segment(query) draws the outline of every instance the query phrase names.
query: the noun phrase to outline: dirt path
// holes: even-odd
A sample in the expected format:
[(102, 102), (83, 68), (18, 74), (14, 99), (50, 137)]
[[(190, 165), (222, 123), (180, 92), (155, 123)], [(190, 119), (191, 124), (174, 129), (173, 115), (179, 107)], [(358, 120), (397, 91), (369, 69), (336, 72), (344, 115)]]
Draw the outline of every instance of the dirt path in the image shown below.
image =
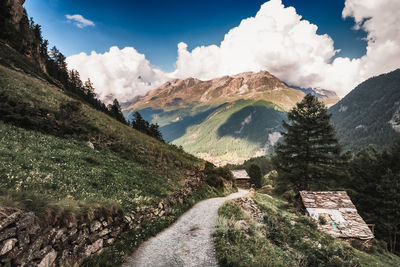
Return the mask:
[(143, 243), (133, 255), (129, 257), (127, 261), (123, 266), (152, 266), (218, 266), (215, 253), (212, 235), (218, 215), (217, 212), (219, 207), (227, 200), (240, 197), (248, 193), (248, 191), (239, 189), (239, 192), (230, 195), (226, 197), (208, 199), (200, 202), (184, 214), (172, 225), (154, 237)]

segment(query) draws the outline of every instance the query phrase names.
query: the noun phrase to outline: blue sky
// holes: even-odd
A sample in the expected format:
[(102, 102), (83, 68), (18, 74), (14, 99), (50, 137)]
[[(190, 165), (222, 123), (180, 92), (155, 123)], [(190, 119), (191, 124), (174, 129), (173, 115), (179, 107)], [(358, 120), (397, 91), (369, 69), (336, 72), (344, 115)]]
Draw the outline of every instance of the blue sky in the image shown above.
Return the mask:
[[(175, 0), (167, 1), (106, 1), (102, 0), (90, 1), (29, 0), (24, 5), (28, 12), (42, 28), (44, 37), (49, 40), (51, 45), (55, 45), (67, 56), (82, 52), (89, 53), (93, 50), (99, 53), (107, 52), (111, 46), (125, 47), (132, 46), (141, 53), (145, 54), (152, 64), (158, 66), (168, 72), (174, 70), (174, 66), (177, 56), (177, 44), (182, 41), (188, 44), (188, 50), (201, 45), (219, 44), (230, 29), (238, 25), (241, 20), (255, 15), (264, 1), (251, 0), (247, 1), (226, 0), (180, 1)], [(357, 58), (365, 54), (366, 42), (362, 39), (366, 36), (362, 30), (357, 31), (352, 29), (354, 22), (352, 18), (343, 19), (341, 14), (344, 7), (344, 0), (323, 1), (319, 0), (283, 0), (284, 6), (294, 6), (297, 12), (305, 19), (318, 26), (318, 34), (327, 34), (335, 41), (335, 49), (342, 49), (337, 56), (353, 58)], [(95, 26), (80, 28), (72, 23), (68, 23), (65, 17), (67, 15), (79, 14), (95, 23)]]

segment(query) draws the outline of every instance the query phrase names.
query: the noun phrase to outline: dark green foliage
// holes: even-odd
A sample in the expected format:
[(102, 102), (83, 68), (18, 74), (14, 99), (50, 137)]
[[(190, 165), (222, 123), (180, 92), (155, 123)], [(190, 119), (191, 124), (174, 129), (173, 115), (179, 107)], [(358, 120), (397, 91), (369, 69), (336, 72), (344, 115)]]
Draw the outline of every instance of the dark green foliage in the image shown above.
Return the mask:
[(262, 184), (262, 176), (260, 168), (259, 169), (258, 165), (252, 164), (247, 170), (247, 172), (250, 178), (250, 183), (256, 187), (254, 188), (261, 188)]
[(238, 165), (234, 165), (228, 164), (227, 167), (233, 170), (245, 169), (247, 170), (253, 164), (257, 165), (260, 168), (262, 176), (266, 175), (267, 174), (271, 171), (273, 170), (273, 165), (270, 158), (268, 156), (268, 158), (264, 156), (260, 156), (260, 157), (251, 158), (243, 162), (245, 163)]
[(228, 219), (239, 220), (243, 219), (245, 215), (241, 208), (238, 205), (231, 201), (228, 201), (218, 209), (218, 215), (221, 216), (222, 216)]
[(61, 104), (59, 110), (55, 112), (49, 109), (36, 107), (31, 103), (27, 103), (20, 99), (14, 98), (0, 91), (0, 120), (24, 128), (39, 131), (43, 133), (51, 134), (59, 136), (71, 135), (84, 137), (89, 133), (97, 133), (98, 129), (88, 123), (87, 118), (81, 111), (81, 102), (74, 101)]
[(234, 180), (233, 176), (231, 172), (228, 168), (224, 167), (217, 167), (217, 168), (212, 164), (208, 162), (207, 161), (205, 168), (205, 173), (206, 177), (205, 180), (208, 185), (218, 188), (223, 188), (224, 186), (224, 181), (234, 182)]
[(275, 152), (277, 152), (273, 159), (274, 164), (278, 172), (277, 191), (284, 191), (290, 187), (297, 191), (301, 190), (320, 189), (324, 189), (341, 174), (340, 154), (341, 150), (332, 127), (329, 122), (330, 117), (324, 104), (315, 97), (309, 94), (288, 113), (289, 123), (283, 122), (283, 126), (288, 132), (282, 133), (284, 137), (284, 142), (277, 145)]
[(359, 152), (351, 161), (349, 165), (350, 173), (350, 179), (347, 186), (351, 188), (350, 194), (362, 217), (369, 223), (375, 224), (375, 233), (377, 237), (384, 240), (388, 243), (390, 251), (400, 253), (400, 246), (397, 241), (400, 237), (400, 140), (391, 147), (379, 153), (374, 147), (369, 147)]
[(265, 104), (263, 101), (256, 101), (251, 105), (247, 106), (232, 114), (218, 129), (218, 137), (230, 136), (237, 138), (245, 139), (254, 143), (258, 143), (262, 147), (268, 139), (268, 134), (282, 130), (281, 121), (286, 119), (286, 113), (276, 109), (272, 103)]
[(160, 132), (158, 124), (151, 124), (147, 121), (143, 119), (143, 118), (139, 112), (135, 112), (133, 119), (131, 123), (132, 127), (137, 130), (155, 138), (161, 141), (164, 141), (161, 132)]
[(374, 144), (379, 149), (389, 146), (398, 138), (400, 137), (400, 133), (396, 133), (389, 122), (400, 123), (399, 119), (394, 116), (396, 112), (400, 116), (400, 68), (395, 71), (375, 77), (369, 79), (359, 85), (335, 105), (328, 110), (332, 115), (332, 122), (335, 127), (340, 143), (345, 147), (357, 152), (370, 144)]
[[(109, 111), (111, 116), (115, 118), (119, 121), (125, 124), (127, 124), (127, 123), (121, 111), (121, 108), (119, 103), (117, 99), (114, 99), (112, 104), (109, 105), (108, 108)], [(87, 90), (91, 90), (86, 87), (85, 88)], [(90, 79), (89, 82), (90, 84)], [(92, 85), (87, 85), (90, 86)]]

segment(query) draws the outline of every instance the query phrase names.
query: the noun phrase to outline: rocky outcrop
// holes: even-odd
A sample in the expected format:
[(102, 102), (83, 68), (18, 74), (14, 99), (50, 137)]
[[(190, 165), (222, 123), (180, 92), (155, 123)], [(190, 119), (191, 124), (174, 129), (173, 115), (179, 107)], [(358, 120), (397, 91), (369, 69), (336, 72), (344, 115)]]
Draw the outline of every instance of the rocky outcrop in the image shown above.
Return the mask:
[(245, 196), (234, 200), (244, 211), (250, 215), (253, 219), (260, 220), (263, 218), (263, 215), (261, 211), (257, 205), (251, 197), (252, 196)]
[(30, 23), (27, 13), (23, 6), (26, 0), (6, 0), (6, 3), (9, 8), (10, 17), (7, 22), (12, 25), (15, 29), (14, 37), (11, 38), (14, 40), (4, 40), (7, 42), (17, 50), (25, 55), (34, 62), (39, 65), (42, 70), (47, 74), (46, 65), (46, 57), (42, 56), (40, 52), (41, 41), (40, 33), (34, 31), (35, 26)]
[(13, 26), (18, 30), (20, 30), (20, 23), (22, 19), (24, 16), (24, 10), (23, 5), (25, 2), (25, 0), (7, 0), (7, 4), (10, 8), (11, 21), (10, 21)]
[(171, 212), (173, 207), (182, 204), (186, 198), (198, 189), (204, 179), (204, 174), (200, 171), (187, 171), (187, 179), (183, 187), (175, 192), (172, 196), (154, 205), (139, 212), (124, 213), (117, 211), (113, 214), (106, 216), (98, 216), (88, 220), (75, 221), (69, 222), (64, 225), (52, 226), (38, 217), (32, 212), (26, 212), (16, 208), (6, 207), (0, 207), (0, 266), (71, 266), (79, 263), (85, 258), (102, 251), (114, 243), (117, 237), (124, 231), (129, 229), (138, 228), (150, 221), (163, 218)]

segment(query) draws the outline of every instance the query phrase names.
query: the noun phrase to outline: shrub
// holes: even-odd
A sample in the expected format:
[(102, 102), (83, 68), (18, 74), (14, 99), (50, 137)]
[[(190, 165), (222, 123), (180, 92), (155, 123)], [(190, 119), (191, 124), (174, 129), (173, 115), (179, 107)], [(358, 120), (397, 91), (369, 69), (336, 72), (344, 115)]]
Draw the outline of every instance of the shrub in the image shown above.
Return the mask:
[(205, 173), (206, 177), (205, 181), (211, 186), (218, 188), (220, 188), (224, 187), (224, 181), (227, 181), (234, 182), (234, 178), (231, 172), (228, 168), (224, 167), (219, 167), (217, 168), (212, 164), (208, 162), (205, 165)]
[(328, 224), (327, 223), (327, 221), (325, 217), (320, 215), (318, 219), (319, 223), (319, 224), (324, 225)]

